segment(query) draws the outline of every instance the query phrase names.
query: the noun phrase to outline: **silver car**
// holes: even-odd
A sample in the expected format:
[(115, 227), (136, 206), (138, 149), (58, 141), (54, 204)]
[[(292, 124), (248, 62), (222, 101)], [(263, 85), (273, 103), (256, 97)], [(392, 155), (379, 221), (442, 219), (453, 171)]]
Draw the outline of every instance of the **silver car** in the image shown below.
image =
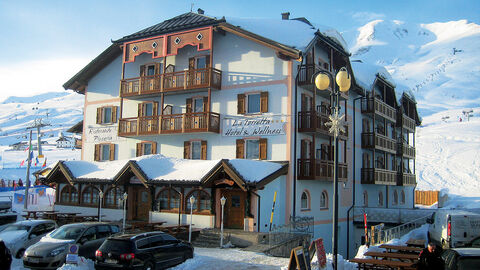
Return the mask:
[(13, 256), (17, 258), (21, 258), (25, 250), (30, 246), (38, 242), (43, 236), (57, 228), (57, 224), (52, 220), (26, 220), (7, 225), (0, 233), (0, 239), (3, 240)]
[(84, 223), (77, 223), (64, 225), (44, 237), (37, 243), (29, 247), (25, 252), (23, 258), (24, 267), (35, 269), (56, 269), (62, 265), (65, 261), (69, 244), (75, 244), (79, 245), (78, 255), (84, 257), (93, 259), (96, 251), (108, 236), (119, 232), (119, 227), (113, 224), (101, 222), (86, 222)]

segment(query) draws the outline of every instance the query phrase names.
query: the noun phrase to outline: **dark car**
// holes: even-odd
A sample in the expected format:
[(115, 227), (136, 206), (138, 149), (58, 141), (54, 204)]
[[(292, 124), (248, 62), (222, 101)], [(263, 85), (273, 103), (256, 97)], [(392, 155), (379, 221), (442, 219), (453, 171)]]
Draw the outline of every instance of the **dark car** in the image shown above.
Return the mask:
[(37, 243), (29, 247), (25, 252), (23, 258), (24, 267), (36, 269), (55, 269), (59, 267), (64, 263), (67, 253), (68, 245), (75, 244), (79, 245), (78, 255), (84, 257), (92, 259), (95, 257), (95, 252), (105, 240), (109, 236), (119, 232), (118, 225), (101, 222), (86, 222), (84, 223), (76, 223), (64, 225), (60, 227), (44, 237)]
[(163, 269), (183, 262), (189, 258), (193, 258), (193, 254), (194, 250), (191, 244), (181, 241), (170, 235), (162, 232), (149, 232), (138, 234), (126, 234), (109, 237), (96, 252), (95, 265), (95, 269)]
[(455, 248), (451, 249), (444, 250), (442, 254), (442, 258), (445, 262), (445, 269), (450, 270), (467, 270), (480, 269), (480, 248)]

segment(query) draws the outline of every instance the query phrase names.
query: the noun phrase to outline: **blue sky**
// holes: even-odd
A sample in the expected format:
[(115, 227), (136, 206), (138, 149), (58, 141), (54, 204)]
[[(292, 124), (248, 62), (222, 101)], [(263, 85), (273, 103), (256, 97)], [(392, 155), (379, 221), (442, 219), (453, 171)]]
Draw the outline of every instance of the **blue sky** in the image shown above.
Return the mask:
[(111, 41), (180, 14), (190, 11), (191, 3), (195, 3), (193, 9), (203, 8), (207, 15), (220, 16), (280, 18), (282, 12), (290, 11), (292, 17), (305, 17), (314, 22), (333, 27), (340, 31), (353, 31), (360, 26), (374, 19), (399, 20), (411, 23), (429, 23), (465, 19), (480, 25), (480, 0), (430, 0), (426, 1), (418, 0), (388, 1), (384, 0), (344, 1), (325, 0), (311, 1), (286, 1), (282, 0), (272, 1), (197, 1), (170, 0), (126, 1), (122, 0), (112, 1), (84, 0), (78, 1), (0, 0), (0, 82), (0, 100), (11, 95), (21, 96), (50, 91), (62, 91), (61, 85), (108, 46)]

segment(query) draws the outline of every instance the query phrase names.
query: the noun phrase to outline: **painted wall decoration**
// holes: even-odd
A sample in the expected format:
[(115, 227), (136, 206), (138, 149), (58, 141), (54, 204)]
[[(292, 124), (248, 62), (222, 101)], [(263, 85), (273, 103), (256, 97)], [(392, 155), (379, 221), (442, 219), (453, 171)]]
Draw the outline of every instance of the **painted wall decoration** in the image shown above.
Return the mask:
[(86, 132), (87, 136), (85, 136), (86, 140), (86, 142), (92, 143), (111, 142), (125, 140), (125, 138), (119, 137), (118, 136), (118, 125), (110, 125), (112, 126), (98, 127), (87, 127), (87, 128)]
[(259, 136), (269, 136), (286, 135), (286, 122), (283, 116), (263, 116), (261, 117), (230, 118), (224, 118), (223, 121), (222, 136), (238, 137)]

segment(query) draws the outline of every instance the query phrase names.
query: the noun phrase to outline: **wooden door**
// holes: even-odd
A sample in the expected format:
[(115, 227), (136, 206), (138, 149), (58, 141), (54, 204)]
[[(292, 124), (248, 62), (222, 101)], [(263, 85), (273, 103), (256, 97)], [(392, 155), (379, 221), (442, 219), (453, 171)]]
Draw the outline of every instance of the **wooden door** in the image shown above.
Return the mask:
[(143, 186), (137, 186), (130, 189), (129, 196), (129, 201), (131, 195), (131, 200), (129, 212), (129, 216), (130, 216), (132, 220), (136, 220), (149, 221), (149, 212), (151, 208), (151, 204), (150, 191)]
[(224, 218), (225, 220), (224, 225), (226, 228), (239, 229), (243, 229), (244, 227), (245, 207), (245, 203), (246, 193), (240, 190), (225, 190), (224, 193), (226, 200), (224, 212)]

